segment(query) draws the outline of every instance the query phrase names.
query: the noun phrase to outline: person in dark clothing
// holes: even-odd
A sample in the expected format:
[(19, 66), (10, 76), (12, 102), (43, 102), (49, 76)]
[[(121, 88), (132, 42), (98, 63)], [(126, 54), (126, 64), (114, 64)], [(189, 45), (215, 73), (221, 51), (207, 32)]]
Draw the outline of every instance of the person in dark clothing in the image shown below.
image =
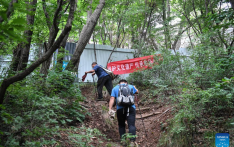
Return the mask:
[[(132, 135), (136, 135), (135, 118), (136, 120), (136, 108), (135, 104), (132, 105), (128, 107), (118, 105), (117, 101), (118, 95), (119, 97), (120, 86), (124, 84), (127, 84), (127, 81), (125, 80), (120, 80), (119, 83), (119, 85), (115, 86), (112, 90), (111, 96), (109, 104), (109, 113), (110, 115), (113, 111), (112, 109), (114, 102), (115, 101), (116, 101), (117, 109), (117, 115), (119, 130), (120, 138), (122, 139), (124, 134), (126, 133), (125, 130), (125, 121), (127, 120), (129, 131), (130, 134)], [(134, 87), (136, 86), (131, 85), (127, 85), (132, 92), (132, 94), (137, 94), (138, 92), (138, 90)], [(135, 146), (137, 145), (135, 141), (135, 137), (131, 138), (130, 139), (131, 143), (130, 146)]]
[(109, 94), (111, 95), (111, 93), (113, 86), (111, 77), (104, 71), (101, 65), (99, 65), (95, 62), (93, 62), (92, 65), (93, 70), (91, 70), (84, 73), (88, 74), (86, 73), (92, 73), (92, 77), (93, 76), (96, 74), (98, 76), (98, 80), (97, 85), (98, 96), (97, 100), (100, 101), (104, 100), (103, 99), (103, 95), (102, 92), (103, 86), (105, 86)]

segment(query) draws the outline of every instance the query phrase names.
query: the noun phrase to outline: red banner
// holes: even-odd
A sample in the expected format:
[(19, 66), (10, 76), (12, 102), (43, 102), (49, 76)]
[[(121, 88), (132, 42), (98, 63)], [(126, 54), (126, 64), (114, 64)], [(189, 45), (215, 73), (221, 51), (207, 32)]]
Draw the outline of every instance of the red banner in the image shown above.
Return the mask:
[(156, 54), (158, 55), (153, 55), (147, 56), (136, 58), (125, 60), (118, 61), (114, 62), (111, 62), (107, 64), (107, 68), (112, 71), (113, 71), (114, 74), (118, 75), (123, 74), (132, 73), (136, 71), (148, 69), (151, 69), (154, 64), (158, 64), (159, 63), (155, 63), (155, 56), (158, 56), (159, 58), (159, 60), (163, 60), (160, 54)]

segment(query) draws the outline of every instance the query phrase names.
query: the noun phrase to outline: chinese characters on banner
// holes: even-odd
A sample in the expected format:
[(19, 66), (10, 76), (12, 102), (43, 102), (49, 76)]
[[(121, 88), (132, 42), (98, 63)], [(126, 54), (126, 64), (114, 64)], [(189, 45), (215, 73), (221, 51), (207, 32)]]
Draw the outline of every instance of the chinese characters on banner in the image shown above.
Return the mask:
[(160, 54), (156, 54), (158, 55), (153, 55), (147, 56), (136, 58), (125, 60), (118, 61), (114, 62), (111, 62), (107, 64), (107, 68), (112, 71), (113, 71), (114, 74), (118, 75), (123, 74), (132, 73), (136, 71), (148, 69), (151, 69), (153, 64), (157, 64), (159, 63), (155, 63), (155, 56), (156, 56), (160, 59), (158, 60), (163, 60), (163, 59)]

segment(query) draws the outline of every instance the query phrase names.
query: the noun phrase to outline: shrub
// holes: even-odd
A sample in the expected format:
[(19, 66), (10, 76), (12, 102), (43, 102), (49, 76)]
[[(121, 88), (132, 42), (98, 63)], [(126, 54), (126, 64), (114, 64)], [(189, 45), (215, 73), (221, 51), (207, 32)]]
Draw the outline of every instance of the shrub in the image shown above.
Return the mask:
[(42, 79), (40, 75), (36, 73), (32, 76), (28, 78), (21, 82), (18, 82), (8, 88), (8, 92), (6, 96), (6, 100), (4, 104), (0, 106), (1, 107), (0, 116), (1, 114), (0, 125), (1, 141), (0, 145), (7, 146), (34, 146), (51, 145), (56, 143), (56, 139), (52, 137), (60, 135), (61, 126), (71, 125), (72, 123), (81, 122), (84, 120), (86, 112), (82, 108), (79, 103), (83, 98), (80, 91), (76, 86), (72, 84), (74, 76), (67, 71), (61, 72), (62, 73), (51, 71), (46, 81), (46, 85), (42, 84)]
[(198, 88), (194, 89), (184, 89), (181, 97), (177, 99), (179, 103), (177, 104), (178, 112), (176, 112), (174, 118), (170, 120), (171, 124), (169, 131), (161, 140), (162, 145), (173, 146), (173, 147), (193, 146), (199, 145), (200, 146), (214, 146), (215, 141), (214, 141), (216, 133), (227, 132), (231, 131), (231, 126), (233, 122), (233, 118), (234, 108), (233, 104), (234, 102), (234, 93), (233, 89), (234, 85), (234, 77), (230, 78), (226, 78), (222, 79), (222, 82), (217, 83), (212, 87), (206, 90), (202, 90)]

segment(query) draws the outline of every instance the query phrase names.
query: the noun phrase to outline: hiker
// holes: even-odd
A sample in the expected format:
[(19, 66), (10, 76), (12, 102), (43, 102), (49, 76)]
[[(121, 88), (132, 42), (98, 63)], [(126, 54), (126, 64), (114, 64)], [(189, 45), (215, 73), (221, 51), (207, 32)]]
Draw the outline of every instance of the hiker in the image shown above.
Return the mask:
[[(109, 114), (111, 115), (113, 112), (112, 107), (114, 103), (114, 101), (116, 101), (117, 109), (117, 115), (119, 130), (120, 138), (123, 139), (123, 135), (125, 134), (125, 121), (127, 120), (129, 131), (130, 134), (132, 135), (136, 135), (136, 130), (135, 123), (136, 113), (135, 109), (136, 109), (134, 102), (134, 95), (138, 93), (138, 90), (132, 85), (128, 85), (128, 83), (126, 80), (122, 79), (123, 80), (120, 80), (118, 85), (113, 88), (112, 91), (110, 100), (109, 105)], [(131, 101), (133, 101), (133, 102), (128, 105), (124, 105), (123, 101), (122, 104), (120, 101), (124, 100), (121, 98), (127, 95), (129, 99), (129, 94), (130, 96)], [(129, 145), (133, 146), (137, 145), (135, 141), (136, 139), (137, 138), (133, 137), (131, 139), (130, 137), (131, 144)], [(123, 98), (125, 99), (127, 97)]]
[(103, 100), (103, 96), (102, 91), (104, 84), (109, 94), (111, 95), (111, 92), (113, 87), (112, 80), (108, 73), (105, 72), (101, 65), (99, 65), (95, 62), (93, 62), (92, 65), (93, 70), (92, 70), (85, 72), (85, 74), (90, 73), (92, 73), (92, 77), (93, 76), (96, 74), (98, 77), (97, 87), (98, 95), (97, 101), (101, 101)]

